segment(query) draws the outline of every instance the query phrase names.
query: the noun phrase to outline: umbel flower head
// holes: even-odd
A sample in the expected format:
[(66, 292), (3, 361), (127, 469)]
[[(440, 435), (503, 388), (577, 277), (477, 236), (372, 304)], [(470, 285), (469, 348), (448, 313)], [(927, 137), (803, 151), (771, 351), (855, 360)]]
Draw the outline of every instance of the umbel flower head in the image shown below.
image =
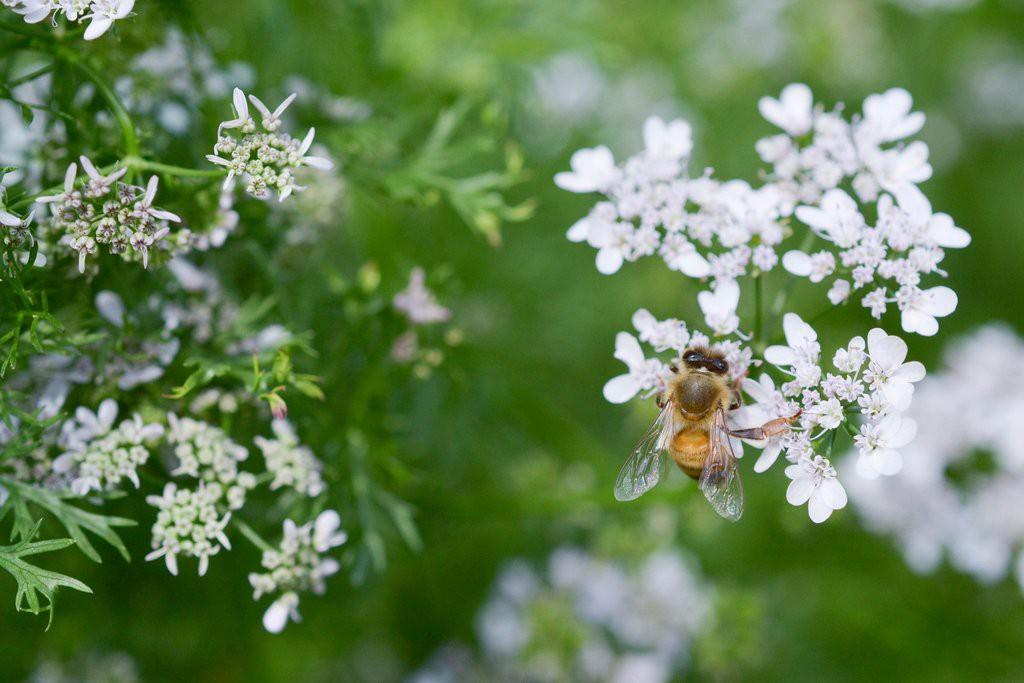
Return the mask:
[(50, 17), (55, 25), (58, 16), (63, 13), (69, 21), (81, 23), (90, 22), (84, 34), (85, 40), (94, 40), (106, 33), (116, 20), (123, 19), (130, 15), (136, 0), (3, 0), (3, 4), (10, 7), (16, 12), (23, 15), (27, 23), (38, 23)]
[(224, 531), (230, 519), (231, 513), (221, 514), (217, 506), (219, 495), (214, 489), (201, 483), (196, 490), (180, 489), (173, 483), (167, 483), (161, 496), (151, 495), (146, 499), (149, 504), (158, 508), (158, 514), (152, 530), (152, 551), (144, 558), (149, 561), (163, 557), (169, 572), (175, 576), (178, 572), (177, 556), (195, 557), (199, 560), (198, 571), (200, 576), (205, 575), (209, 564), (209, 558), (224, 548), (230, 550), (231, 545)]
[(124, 167), (108, 175), (101, 174), (91, 161), (83, 156), (80, 160), (87, 177), (83, 188), (77, 189), (78, 164), (72, 163), (66, 171), (63, 190), (60, 194), (40, 197), (37, 202), (50, 205), (51, 217), (47, 229), (54, 241), (64, 248), (77, 253), (80, 272), (84, 272), (87, 257), (98, 253), (101, 247), (110, 253), (120, 255), (126, 260), (140, 261), (147, 268), (152, 250), (163, 247), (170, 249), (164, 238), (170, 234), (170, 223), (181, 223), (177, 215), (153, 206), (159, 182), (158, 176), (151, 177), (145, 188), (119, 182), (128, 171)]
[[(817, 332), (795, 313), (786, 314), (783, 321), (785, 343), (767, 347), (763, 360), (754, 359), (753, 351), (740, 339), (719, 338), (715, 340), (700, 332), (689, 330), (683, 321), (672, 319), (660, 321), (643, 308), (632, 317), (637, 336), (623, 331), (616, 336), (615, 357), (627, 365), (627, 372), (608, 381), (603, 389), (606, 400), (621, 404), (639, 395), (646, 399), (665, 390), (673, 374), (671, 367), (687, 347), (707, 347), (722, 354), (729, 365), (729, 378), (745, 397), (744, 403), (727, 414), (729, 427), (740, 431), (782, 418), (794, 418), (786, 434), (746, 442), (762, 452), (753, 468), (756, 473), (767, 472), (782, 454), (790, 464), (785, 473), (791, 480), (786, 499), (793, 505), (808, 504), (809, 517), (819, 523), (847, 504), (846, 494), (827, 455), (838, 433), (855, 431), (855, 419), (860, 418), (859, 434), (854, 440), (862, 456), (857, 468), (859, 475), (870, 478), (899, 473), (901, 461), (898, 449), (907, 445), (917, 429), (913, 420), (902, 415), (911, 406), (915, 384), (924, 377), (924, 367), (916, 361), (905, 362), (907, 347), (903, 340), (876, 327), (869, 332), (867, 342), (859, 336), (835, 352), (830, 365), (823, 361)], [(652, 347), (657, 354), (647, 358), (640, 341)], [(739, 458), (743, 455), (742, 443), (734, 439), (733, 449)], [(747, 376), (756, 365), (763, 369), (757, 380)], [(657, 353), (672, 352), (669, 359), (658, 358)]]
[(64, 424), (61, 440), (68, 450), (53, 462), (54, 473), (71, 475), (71, 490), (75, 495), (84, 496), (90, 492), (115, 489), (126, 478), (137, 488), (141, 485), (137, 470), (149, 460), (149, 444), (163, 436), (163, 426), (159, 424), (146, 424), (138, 414), (114, 427), (118, 406), (114, 399), (105, 399), (95, 413), (84, 407), (77, 408), (74, 419)]
[[(221, 123), (218, 129), (218, 138), (213, 154), (206, 156), (209, 161), (229, 169), (225, 187), (231, 189), (238, 177), (244, 179), (246, 192), (259, 199), (267, 199), (272, 191), (276, 192), (280, 201), (287, 199), (292, 193), (306, 189), (296, 184), (295, 173), (302, 165), (324, 170), (333, 169), (333, 163), (325, 158), (308, 154), (313, 142), (315, 129), (311, 128), (302, 140), (292, 138), (289, 134), (278, 132), (282, 125), (281, 116), (295, 98), (294, 93), (272, 111), (260, 100), (252, 95), (246, 96), (240, 88), (233, 91), (233, 107), (235, 118)], [(260, 115), (260, 124), (250, 115), (250, 102)]]
[(958, 302), (955, 292), (946, 286), (928, 286), (926, 279), (947, 276), (940, 266), (947, 250), (968, 246), (971, 236), (944, 213), (936, 213), (918, 185), (931, 177), (927, 145), (922, 141), (903, 142), (924, 126), (924, 114), (912, 111), (912, 98), (899, 87), (865, 98), (861, 115), (847, 119), (841, 106), (830, 110), (814, 105), (810, 89), (804, 84), (787, 85), (779, 98), (763, 97), (758, 105), (763, 116), (784, 132), (759, 140), (755, 146), (762, 160), (771, 166), (758, 187), (741, 180), (718, 180), (709, 171), (691, 172), (692, 137), (689, 123), (650, 117), (643, 127), (644, 150), (617, 166), (608, 147), (578, 150), (570, 160), (571, 171), (556, 174), (555, 183), (570, 192), (603, 194), (591, 211), (568, 230), (568, 239), (597, 248), (596, 264), (600, 273), (614, 274), (627, 262), (658, 254), (670, 269), (699, 280), (711, 280), (715, 293), (723, 283), (773, 270), (779, 263), (791, 274), (827, 286), (827, 299), (834, 305), (857, 299), (878, 320), (894, 303), (905, 331), (930, 336), (938, 331), (938, 319), (951, 314)]
[(281, 596), (270, 605), (263, 618), (264, 627), (271, 633), (279, 633), (286, 625), (289, 620), (298, 621), (299, 592), (309, 590), (321, 595), (326, 589), (325, 579), (338, 571), (340, 566), (336, 559), (322, 556), (335, 547), (342, 545), (347, 539), (347, 534), (340, 530), (340, 517), (335, 510), (325, 510), (314, 521), (299, 526), (289, 519), (283, 522), (283, 537), (279, 548), (264, 551), (261, 563), (267, 572), (249, 574), (249, 580), (254, 590), (253, 599), (257, 600), (265, 594), (279, 592)]
[(276, 438), (268, 439), (258, 435), (253, 441), (263, 454), (268, 472), (274, 475), (270, 485), (271, 490), (288, 487), (303, 495), (315, 497), (321, 494), (325, 488), (321, 475), (323, 465), (314, 455), (310, 449), (300, 444), (293, 428), (286, 420), (274, 420), (271, 426)]

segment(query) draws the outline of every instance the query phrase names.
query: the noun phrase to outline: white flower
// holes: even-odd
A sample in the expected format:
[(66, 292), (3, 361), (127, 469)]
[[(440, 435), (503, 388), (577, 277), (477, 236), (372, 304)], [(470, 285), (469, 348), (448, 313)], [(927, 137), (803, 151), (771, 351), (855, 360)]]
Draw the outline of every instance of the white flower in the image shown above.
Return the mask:
[(587, 239), (591, 245), (599, 250), (596, 259), (597, 271), (607, 275), (614, 274), (632, 254), (633, 249), (632, 240), (635, 230), (632, 225), (622, 222), (612, 222), (604, 221), (591, 224)]
[(395, 309), (405, 314), (411, 323), (415, 325), (424, 325), (449, 321), (451, 317), (451, 310), (439, 304), (435, 295), (425, 285), (426, 276), (423, 268), (417, 267), (411, 271), (409, 283), (406, 289), (394, 296), (393, 303)]
[(908, 332), (921, 334), (923, 336), (934, 336), (938, 330), (938, 323), (936, 319), (951, 314), (956, 308), (958, 301), (956, 293), (948, 287), (938, 286), (926, 290), (922, 290), (915, 287), (902, 287), (897, 294), (897, 303), (901, 313), (901, 323), (904, 330)]
[[(910, 229), (916, 242), (926, 244), (932, 244), (945, 248), (964, 248), (970, 244), (971, 238), (967, 231), (957, 226), (949, 215), (944, 213), (933, 213), (931, 204), (925, 195), (915, 189), (909, 190), (905, 188), (895, 194), (899, 207), (906, 215)], [(879, 217), (891, 210), (891, 198), (884, 194), (879, 200)]]
[(813, 283), (821, 282), (835, 271), (836, 264), (834, 255), (830, 252), (823, 251), (810, 255), (797, 250), (786, 252), (782, 260), (784, 269), (790, 273), (802, 277), (806, 277)]
[(815, 423), (826, 430), (833, 430), (839, 427), (845, 420), (843, 404), (835, 397), (816, 403), (813, 407), (813, 412), (809, 411), (808, 415), (813, 418)]
[(671, 349), (681, 353), (690, 343), (690, 334), (685, 323), (676, 319), (668, 319), (660, 322), (647, 309), (639, 309), (633, 314), (631, 322), (637, 331), (640, 341), (648, 344), (653, 347), (655, 351), (662, 352)]
[(867, 358), (865, 341), (863, 337), (855, 336), (849, 343), (845, 349), (839, 347), (833, 357), (833, 365), (840, 371), (846, 373), (856, 373), (860, 370)]
[[(710, 273), (711, 267), (707, 259), (699, 253), (694, 245), (681, 234), (668, 234), (662, 242), (659, 252), (670, 269), (677, 270), (690, 277), (699, 278), (707, 277)], [(769, 249), (770, 254), (775, 254)]]
[(795, 83), (786, 86), (782, 91), (779, 99), (768, 97), (762, 97), (758, 104), (759, 111), (766, 120), (784, 130), (793, 137), (800, 137), (810, 132), (813, 122), (813, 98), (810, 88), (803, 84)]
[(91, 23), (84, 33), (84, 40), (93, 40), (103, 35), (112, 25), (114, 21), (127, 17), (134, 5), (134, 0), (92, 0), (91, 13), (83, 16), (81, 20), (91, 19)]
[(787, 313), (783, 318), (783, 327), (787, 346), (775, 345), (767, 347), (764, 356), (766, 361), (781, 367), (796, 367), (803, 364), (812, 364), (817, 365), (820, 347), (817, 341), (817, 334), (813, 328), (805, 322), (795, 313)]
[(797, 218), (807, 224), (820, 236), (834, 243), (841, 248), (853, 247), (860, 239), (866, 224), (856, 202), (843, 190), (833, 189), (826, 192), (820, 201), (820, 208), (813, 206), (801, 206), (796, 209)]
[(232, 106), (235, 118), (222, 122), (218, 127), (218, 140), (214, 147), (214, 154), (207, 155), (207, 160), (228, 170), (224, 186), (225, 190), (233, 188), (236, 177), (245, 178), (246, 192), (259, 199), (266, 199), (274, 190), (282, 202), (292, 194), (307, 189), (296, 183), (295, 172), (304, 165), (324, 171), (333, 168), (333, 162), (325, 158), (307, 155), (313, 143), (315, 131), (312, 127), (301, 141), (278, 131), (281, 126), (280, 117), (296, 97), (293, 93), (272, 111), (259, 99), (251, 95), (247, 98), (260, 113), (263, 132), (257, 132), (255, 121), (251, 117), (246, 96), (240, 88), (234, 88)]
[(646, 152), (652, 158), (676, 161), (689, 157), (693, 146), (691, 125), (685, 120), (677, 119), (667, 123), (659, 117), (653, 116), (644, 121), (643, 136)]
[(833, 283), (827, 294), (829, 301), (834, 305), (838, 305), (844, 302), (849, 298), (851, 291), (851, 285), (847, 280), (837, 279)]
[(610, 380), (604, 386), (603, 392), (605, 399), (612, 403), (625, 403), (642, 391), (647, 391), (659, 385), (661, 375), (664, 373), (664, 365), (656, 359), (646, 359), (636, 337), (621, 331), (616, 337), (616, 343), (614, 357), (627, 365), (629, 371)]
[(292, 488), (301, 494), (316, 498), (325, 488), (321, 475), (322, 465), (309, 448), (300, 445), (292, 426), (286, 420), (274, 420), (271, 426), (276, 438), (271, 440), (257, 435), (253, 441), (263, 454), (268, 472), (274, 475), (270, 485), (270, 490), (276, 490), (282, 487)]
[(902, 88), (891, 88), (884, 93), (870, 95), (865, 99), (862, 107), (863, 117), (856, 130), (857, 140), (877, 144), (897, 141), (918, 133), (925, 124), (925, 115), (920, 112), (912, 112), (913, 101), (909, 92)]
[(899, 472), (902, 466), (902, 458), (898, 450), (911, 442), (916, 435), (917, 427), (915, 420), (891, 413), (877, 422), (868, 422), (862, 425), (859, 433), (854, 439), (860, 455), (857, 464), (857, 473), (870, 480), (880, 475), (890, 476)]
[(327, 510), (319, 514), (314, 525), (313, 546), (317, 551), (323, 553), (346, 542), (347, 534), (340, 530), (340, 517), (335, 510)]
[(881, 188), (894, 193), (920, 191), (915, 186), (929, 179), (932, 174), (932, 167), (928, 162), (929, 150), (925, 142), (915, 141), (902, 148), (876, 151), (866, 156), (865, 162)]
[(210, 557), (218, 553), (222, 548), (230, 550), (231, 545), (224, 531), (230, 519), (230, 512), (220, 516), (216, 504), (219, 494), (202, 482), (196, 490), (180, 489), (173, 483), (167, 483), (160, 496), (152, 495), (146, 499), (149, 504), (158, 508), (157, 518), (152, 530), (152, 550), (144, 559), (150, 561), (163, 557), (168, 570), (174, 576), (178, 571), (177, 556), (182, 555), (199, 558), (198, 572), (201, 577), (206, 574)]
[(706, 291), (698, 293), (698, 303), (704, 315), (706, 324), (716, 335), (727, 335), (736, 331), (739, 326), (739, 319), (736, 313), (739, 301), (740, 292), (739, 285), (733, 280), (720, 281), (713, 291)]
[(271, 633), (281, 632), (289, 619), (298, 621), (297, 609), (299, 602), (298, 592), (310, 590), (321, 595), (326, 589), (325, 579), (338, 572), (341, 566), (335, 559), (321, 556), (326, 552), (344, 543), (348, 536), (343, 532), (339, 532), (340, 516), (333, 510), (326, 510), (319, 515), (315, 521), (299, 526), (289, 519), (283, 522), (283, 537), (279, 548), (264, 551), (260, 564), (269, 571), (262, 573), (251, 573), (248, 578), (254, 590), (253, 599), (257, 600), (265, 594), (276, 592), (283, 593), (270, 607), (264, 615), (264, 627)]
[(865, 378), (873, 390), (879, 390), (896, 411), (905, 411), (910, 405), (914, 391), (914, 384), (925, 377), (925, 367), (918, 361), (905, 362), (908, 348), (905, 341), (894, 335), (890, 335), (880, 328), (874, 328), (868, 334), (867, 351), (870, 362)]
[(571, 192), (584, 193), (607, 190), (615, 181), (618, 174), (611, 151), (605, 145), (590, 149), (581, 149), (574, 153), (570, 160), (571, 172), (561, 172), (555, 175), (555, 182), (558, 187)]
[(268, 632), (276, 634), (281, 632), (290, 620), (297, 623), (301, 621), (298, 610), (299, 598), (295, 592), (287, 592), (272, 603), (265, 613), (262, 620), (264, 627)]
[(784, 474), (791, 479), (786, 495), (787, 500), (791, 505), (798, 506), (808, 503), (808, 513), (811, 520), (816, 523), (821, 523), (828, 519), (834, 510), (842, 509), (847, 504), (847, 493), (837, 478), (836, 472), (829, 460), (818, 455), (813, 458), (801, 457), (796, 463), (787, 467)]

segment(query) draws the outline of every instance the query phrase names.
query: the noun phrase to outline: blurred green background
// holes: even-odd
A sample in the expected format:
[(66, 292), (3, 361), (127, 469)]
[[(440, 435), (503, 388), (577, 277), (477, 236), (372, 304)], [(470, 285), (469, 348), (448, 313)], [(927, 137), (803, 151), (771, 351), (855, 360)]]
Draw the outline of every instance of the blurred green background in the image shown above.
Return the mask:
[[(771, 131), (757, 113), (756, 100), (792, 81), (808, 82), (821, 102), (845, 101), (855, 110), (865, 95), (895, 86), (907, 87), (929, 119), (922, 136), (931, 146), (935, 175), (924, 187), (934, 205), (972, 233), (974, 243), (944, 261), (961, 304), (941, 330), (946, 338), (993, 319), (1024, 327), (1021, 195), (1024, 148), (1024, 1), (900, 3), (847, 0), (665, 1), (425, 0), (368, 2), (315, 0), (140, 0), (121, 34), (142, 31), (156, 42), (170, 17), (189, 22), (224, 59), (252, 62), (262, 91), (279, 92), (286, 77), (297, 73), (394, 116), (412, 107), (469, 100), (508, 116), (508, 137), (521, 143), (530, 180), (513, 191), (516, 200), (537, 199), (535, 217), (503, 228), (503, 245), (492, 248), (445, 205), (422, 209), (387, 205), (353, 179), (350, 211), (337, 217), (336, 230), (344, 236), (286, 264), (281, 299), (322, 305), (283, 307), (290, 328), (315, 330), (320, 375), (344, 361), (329, 351), (332, 310), (322, 294), (333, 264), (376, 261), (395, 278), (417, 262), (432, 270), (449, 264), (456, 288), (445, 298), (467, 338), (447, 368), (400, 398), (410, 409), (408, 453), (399, 454), (417, 474), (400, 493), (416, 506), (424, 549), (392, 551), (387, 572), (356, 588), (337, 576), (324, 598), (302, 601), (303, 622), (276, 636), (264, 632), (244, 574), (258, 559), (212, 564), (209, 576), (169, 578), (160, 563), (123, 563), (110, 553), (102, 566), (64, 557), (97, 595), (63, 594), (50, 632), (41, 620), (0, 609), (0, 679), (21, 680), (43, 659), (69, 660), (86, 651), (125, 651), (135, 660), (144, 681), (400, 681), (450, 639), (473, 643), (474, 619), (502, 562), (514, 556), (543, 561), (553, 547), (571, 542), (629, 557), (665, 541), (692, 552), (709, 584), (743, 599), (725, 603), (714, 646), (698, 649), (687, 677), (696, 680), (1024, 680), (1024, 598), (1011, 580), (985, 588), (947, 568), (928, 578), (913, 574), (887, 540), (863, 532), (850, 508), (818, 527), (785, 501), (782, 468), (747, 480), (747, 512), (739, 525), (720, 522), (679, 475), (636, 504), (618, 505), (610, 494), (615, 471), (650, 417), (650, 405), (610, 406), (601, 397), (601, 385), (622, 368), (612, 357), (614, 336), (641, 306), (661, 317), (695, 318), (694, 286), (653, 260), (628, 265), (614, 278), (597, 274), (591, 249), (569, 243), (563, 234), (592, 201), (557, 190), (550, 180), (578, 147), (608, 142), (620, 156), (639, 149), (641, 121), (649, 114), (682, 115), (695, 125), (695, 164), (712, 166), (723, 176), (756, 180), (754, 142)], [(651, 506), (669, 506), (677, 515), (676, 528), (660, 539), (641, 529)], [(866, 314), (845, 309), (830, 320), (829, 337), (864, 328)], [(943, 339), (912, 339), (912, 354), (931, 365), (940, 355)], [(549, 85), (558, 68), (567, 69), (575, 88)], [(129, 548), (146, 547), (147, 529), (127, 533)]]

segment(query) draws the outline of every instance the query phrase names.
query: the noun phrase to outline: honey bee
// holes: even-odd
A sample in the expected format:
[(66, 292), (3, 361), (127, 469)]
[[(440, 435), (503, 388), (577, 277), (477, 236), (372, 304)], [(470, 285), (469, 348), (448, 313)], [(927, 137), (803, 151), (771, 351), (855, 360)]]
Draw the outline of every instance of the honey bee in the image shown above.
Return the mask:
[(733, 430), (727, 425), (727, 413), (742, 404), (738, 384), (728, 380), (729, 366), (722, 353), (703, 347), (692, 347), (685, 350), (678, 363), (670, 366), (673, 375), (665, 389), (657, 398), (660, 413), (620, 469), (615, 484), (615, 498), (623, 502), (636, 499), (657, 484), (664, 475), (668, 454), (685, 474), (698, 481), (699, 487), (715, 511), (724, 518), (737, 522), (743, 511), (743, 490), (732, 444), (732, 438), (759, 440), (785, 433), (794, 418), (778, 418), (756, 428)]

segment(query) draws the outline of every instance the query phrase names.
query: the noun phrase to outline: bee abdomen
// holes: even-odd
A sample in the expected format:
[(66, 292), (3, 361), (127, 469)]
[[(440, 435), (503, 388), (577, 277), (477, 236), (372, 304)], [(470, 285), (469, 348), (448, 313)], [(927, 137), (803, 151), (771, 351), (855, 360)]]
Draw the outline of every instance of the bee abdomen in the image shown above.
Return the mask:
[(674, 436), (670, 445), (670, 452), (678, 467), (686, 474), (694, 479), (698, 479), (703, 470), (708, 451), (709, 437), (707, 432), (684, 430)]

